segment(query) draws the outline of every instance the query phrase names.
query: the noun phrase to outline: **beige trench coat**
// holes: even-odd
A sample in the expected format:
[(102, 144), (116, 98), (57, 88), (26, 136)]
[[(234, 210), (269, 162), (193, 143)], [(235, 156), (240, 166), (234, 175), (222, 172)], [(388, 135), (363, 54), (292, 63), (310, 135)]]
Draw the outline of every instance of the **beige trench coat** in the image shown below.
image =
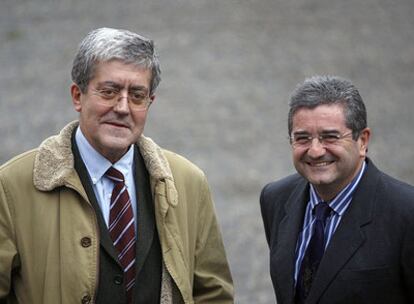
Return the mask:
[[(59, 135), (47, 139), (36, 149), (18, 156), (0, 167), (0, 299), (7, 299), (9, 303), (40, 304), (55, 303), (93, 303), (98, 284), (99, 232), (96, 216), (74, 167), (70, 136), (78, 122), (73, 122), (64, 128)], [(149, 173), (155, 208), (156, 223), (160, 239), (164, 267), (161, 292), (161, 303), (233, 303), (233, 289), (231, 276), (206, 179), (202, 171), (181, 156), (161, 149), (150, 139), (142, 136), (137, 144), (142, 154)]]

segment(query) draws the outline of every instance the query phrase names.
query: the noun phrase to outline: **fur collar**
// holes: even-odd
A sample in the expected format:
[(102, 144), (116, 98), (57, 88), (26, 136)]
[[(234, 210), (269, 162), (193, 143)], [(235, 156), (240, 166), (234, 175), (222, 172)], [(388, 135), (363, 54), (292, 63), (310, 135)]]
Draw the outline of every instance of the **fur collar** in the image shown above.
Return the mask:
[[(48, 138), (42, 142), (38, 150), (35, 160), (33, 177), (35, 187), (42, 191), (51, 191), (57, 187), (66, 185), (69, 177), (76, 173), (74, 167), (74, 159), (71, 146), (71, 138), (73, 130), (79, 125), (78, 121), (73, 121), (64, 127), (59, 134)], [(151, 178), (157, 180), (166, 180), (173, 183), (174, 181), (169, 164), (160, 147), (154, 143), (151, 139), (141, 135), (137, 143)]]

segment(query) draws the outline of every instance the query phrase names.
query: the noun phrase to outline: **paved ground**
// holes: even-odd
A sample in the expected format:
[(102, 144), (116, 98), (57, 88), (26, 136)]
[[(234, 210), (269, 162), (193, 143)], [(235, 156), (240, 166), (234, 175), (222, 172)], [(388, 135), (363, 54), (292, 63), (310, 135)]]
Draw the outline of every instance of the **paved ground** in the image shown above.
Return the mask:
[(359, 88), (366, 102), (373, 134), (370, 155), (379, 166), (391, 174), (414, 184), (414, 139), (412, 135), (414, 110), (414, 2), (410, 0), (292, 0), (288, 1), (272, 0), (205, 0), (149, 1), (129, 0), (121, 1), (99, 0), (2, 0), (0, 6), (0, 135), (0, 163), (18, 153), (38, 145), (43, 138), (58, 131), (67, 121), (76, 118), (69, 96), (70, 68), (74, 52), (81, 38), (91, 29), (103, 26), (127, 28), (153, 38), (160, 51), (163, 76), (156, 103), (152, 108), (146, 133), (163, 146), (187, 156), (205, 170), (211, 183), (234, 277), (238, 303), (274, 303), (274, 298), (267, 267), (267, 249), (258, 208), (258, 197), (262, 186), (267, 182), (293, 172), (286, 135), (286, 117), (288, 96), (296, 83), (313, 74), (338, 74), (352, 79)]

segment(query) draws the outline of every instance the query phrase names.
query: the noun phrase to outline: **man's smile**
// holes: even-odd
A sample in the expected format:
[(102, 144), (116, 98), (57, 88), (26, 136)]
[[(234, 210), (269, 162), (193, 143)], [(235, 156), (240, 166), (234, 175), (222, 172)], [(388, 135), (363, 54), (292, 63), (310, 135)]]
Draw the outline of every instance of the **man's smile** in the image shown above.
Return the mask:
[(325, 161), (321, 162), (306, 162), (309, 166), (314, 167), (324, 167), (329, 165), (333, 163), (335, 161)]

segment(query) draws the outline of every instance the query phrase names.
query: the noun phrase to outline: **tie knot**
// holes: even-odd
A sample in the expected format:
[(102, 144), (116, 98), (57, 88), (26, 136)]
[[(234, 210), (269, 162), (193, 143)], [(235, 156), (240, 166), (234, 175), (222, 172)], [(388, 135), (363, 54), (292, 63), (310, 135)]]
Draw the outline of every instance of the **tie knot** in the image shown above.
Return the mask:
[(113, 167), (111, 167), (106, 171), (105, 176), (112, 180), (115, 183), (124, 183), (124, 177), (122, 173), (118, 170)]
[(314, 207), (314, 209), (316, 220), (320, 220), (324, 222), (326, 222), (325, 221), (329, 215), (332, 209), (331, 208), (326, 202), (321, 202)]

